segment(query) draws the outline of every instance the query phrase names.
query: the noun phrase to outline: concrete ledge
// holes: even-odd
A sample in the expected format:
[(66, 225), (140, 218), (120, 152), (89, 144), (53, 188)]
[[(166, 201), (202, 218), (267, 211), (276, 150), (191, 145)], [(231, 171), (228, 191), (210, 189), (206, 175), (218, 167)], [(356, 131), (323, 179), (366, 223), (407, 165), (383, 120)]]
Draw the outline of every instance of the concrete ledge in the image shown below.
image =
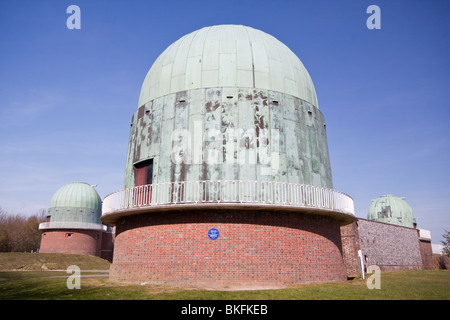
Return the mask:
[(323, 208), (311, 207), (302, 207), (286, 205), (280, 205), (256, 203), (255, 204), (247, 203), (218, 203), (192, 203), (157, 205), (149, 205), (114, 211), (110, 213), (104, 214), (101, 218), (102, 222), (109, 225), (115, 225), (119, 218), (140, 214), (149, 214), (167, 211), (180, 211), (196, 209), (224, 210), (231, 209), (235, 210), (250, 211), (269, 210), (275, 213), (280, 211), (287, 212), (295, 212), (307, 214), (325, 215), (333, 218), (339, 221), (340, 225), (348, 225), (356, 220), (356, 216), (346, 213)]

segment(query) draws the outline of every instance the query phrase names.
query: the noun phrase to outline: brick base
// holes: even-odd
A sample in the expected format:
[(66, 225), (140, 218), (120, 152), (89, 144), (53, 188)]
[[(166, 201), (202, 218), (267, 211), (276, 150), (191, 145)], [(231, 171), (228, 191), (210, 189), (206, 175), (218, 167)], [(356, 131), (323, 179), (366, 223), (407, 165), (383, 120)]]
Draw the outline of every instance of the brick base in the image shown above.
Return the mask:
[(102, 231), (88, 230), (82, 230), (78, 229), (74, 230), (68, 229), (62, 230), (48, 230), (44, 231), (41, 238), (40, 253), (58, 253), (81, 254), (85, 254), (97, 256), (101, 256), (102, 235)]
[[(204, 211), (162, 212), (141, 214), (122, 218), (117, 222), (113, 263), (110, 272), (110, 278), (114, 281), (123, 281), (161, 283), (188, 287), (219, 288), (247, 288), (280, 287), (297, 284), (342, 281), (346, 281), (346, 272), (341, 253), (340, 227), (337, 221), (325, 216), (319, 216), (293, 212), (282, 212), (223, 210), (219, 211), (210, 210)], [(208, 236), (208, 231), (212, 228), (218, 229), (220, 234), (216, 240), (211, 240)]]

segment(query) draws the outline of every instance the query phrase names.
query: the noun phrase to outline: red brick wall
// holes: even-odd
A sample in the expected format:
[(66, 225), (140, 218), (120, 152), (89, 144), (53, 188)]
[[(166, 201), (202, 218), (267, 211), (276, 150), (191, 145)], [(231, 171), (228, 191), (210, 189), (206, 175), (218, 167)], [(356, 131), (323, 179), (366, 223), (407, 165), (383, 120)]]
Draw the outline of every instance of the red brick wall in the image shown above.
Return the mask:
[(423, 266), (424, 269), (428, 270), (433, 269), (432, 250), (431, 241), (419, 240), (420, 250)]
[[(113, 262), (110, 273), (111, 279), (117, 281), (131, 281), (173, 284), (183, 286), (195, 286), (217, 288), (227, 288), (277, 287), (294, 284), (346, 280), (346, 272), (341, 253), (340, 228), (338, 222), (328, 217), (289, 212), (245, 211), (230, 210), (229, 211), (191, 211), (150, 213), (125, 217), (117, 222)], [(218, 240), (208, 239), (208, 231), (211, 227), (218, 229), (220, 233)]]
[[(40, 253), (62, 253), (85, 254), (100, 256), (101, 245), (102, 243), (102, 232), (93, 230), (75, 230), (66, 229), (62, 230), (49, 230), (43, 232), (41, 240)], [(72, 234), (69, 238), (68, 234)]]
[(359, 237), (357, 227), (357, 222), (341, 227), (341, 237), (342, 245), (343, 257), (347, 272), (347, 276), (350, 278), (360, 276), (361, 274), (361, 268), (358, 256), (358, 250), (360, 249), (359, 242)]

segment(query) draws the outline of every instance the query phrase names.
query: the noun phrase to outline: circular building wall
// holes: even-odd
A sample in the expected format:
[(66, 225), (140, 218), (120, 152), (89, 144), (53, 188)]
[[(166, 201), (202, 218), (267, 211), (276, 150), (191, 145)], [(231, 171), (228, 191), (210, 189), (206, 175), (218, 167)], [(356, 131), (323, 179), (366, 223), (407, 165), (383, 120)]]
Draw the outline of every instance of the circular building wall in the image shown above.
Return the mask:
[(346, 271), (342, 261), (339, 222), (329, 217), (288, 212), (227, 210), (188, 210), (176, 212), (172, 211), (129, 216), (118, 221), (116, 235), (114, 259), (110, 272), (111, 279), (119, 281), (144, 282), (179, 286), (218, 289), (242, 289), (275, 288), (301, 283), (340, 281), (346, 281)]
[(102, 232), (94, 230), (72, 229), (53, 229), (44, 231), (41, 238), (40, 253), (62, 253), (81, 254), (85, 254), (97, 256), (101, 256), (101, 246)]

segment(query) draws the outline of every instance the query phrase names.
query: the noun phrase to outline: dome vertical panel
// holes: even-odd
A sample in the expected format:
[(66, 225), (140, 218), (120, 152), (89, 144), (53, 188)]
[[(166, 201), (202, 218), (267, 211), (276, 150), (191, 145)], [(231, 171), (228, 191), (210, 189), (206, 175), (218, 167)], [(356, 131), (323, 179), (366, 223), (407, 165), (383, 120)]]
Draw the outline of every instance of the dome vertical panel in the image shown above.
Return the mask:
[(207, 29), (202, 29), (195, 33), (190, 46), (187, 59), (186, 78), (185, 88), (188, 90), (191, 89), (201, 87), (202, 76), (202, 59), (204, 39), (205, 34), (207, 33)]
[(284, 83), (283, 79), (284, 79), (282, 63), (277, 49), (277, 45), (273, 42), (273, 38), (269, 36), (262, 39), (267, 56), (269, 67), (269, 72), (271, 76), (270, 78), (271, 82), (270, 85), (271, 90), (279, 92), (285, 92)]
[(255, 29), (249, 28), (247, 30), (252, 47), (253, 59), (253, 63), (254, 77), (255, 81), (254, 86), (255, 88), (268, 89), (271, 85), (271, 81), (269, 76), (270, 70), (269, 63), (266, 50), (263, 42), (259, 33)]
[(87, 202), (87, 201), (91, 200), (87, 198), (88, 196), (85, 189), (81, 188), (78, 184), (74, 186), (73, 190), (72, 188), (73, 195), (71, 195), (76, 197), (78, 207), (84, 207), (83, 202), (83, 200)]
[[(179, 42), (171, 44), (167, 50), (167, 54), (163, 56), (159, 56), (162, 57), (160, 61), (161, 67), (161, 71), (160, 76), (156, 75), (152, 75), (158, 83), (158, 90), (154, 90), (154, 94), (152, 96), (156, 95), (160, 96), (165, 95), (170, 92), (172, 76), (173, 65), (178, 47), (181, 43)], [(148, 98), (151, 100), (151, 97)]]
[(231, 32), (227, 30), (222, 27), (219, 33), (219, 83), (224, 87), (236, 87), (237, 81), (236, 82), (237, 57), (235, 36), (233, 31)]
[(171, 92), (177, 92), (185, 90), (185, 77), (187, 60), (187, 56), (189, 45), (193, 36), (193, 32), (183, 37), (177, 50), (175, 56), (172, 67), (170, 89)]
[(202, 87), (217, 87), (219, 84), (219, 53), (218, 28), (211, 27), (207, 28), (207, 32), (204, 39), (204, 47), (202, 63)]
[(237, 86), (239, 87), (250, 88), (254, 87), (253, 59), (253, 55), (252, 48), (247, 31), (243, 26), (235, 26), (234, 31), (236, 38), (236, 45), (237, 57), (236, 65), (237, 69)]
[(158, 62), (158, 59), (156, 64), (155, 62), (152, 72), (155, 76), (151, 77), (149, 77), (149, 81), (148, 85), (150, 89), (149, 90), (149, 91), (160, 92), (161, 90), (160, 85), (161, 87), (160, 81), (157, 80), (161, 78), (162, 68), (162, 64), (160, 60)]

